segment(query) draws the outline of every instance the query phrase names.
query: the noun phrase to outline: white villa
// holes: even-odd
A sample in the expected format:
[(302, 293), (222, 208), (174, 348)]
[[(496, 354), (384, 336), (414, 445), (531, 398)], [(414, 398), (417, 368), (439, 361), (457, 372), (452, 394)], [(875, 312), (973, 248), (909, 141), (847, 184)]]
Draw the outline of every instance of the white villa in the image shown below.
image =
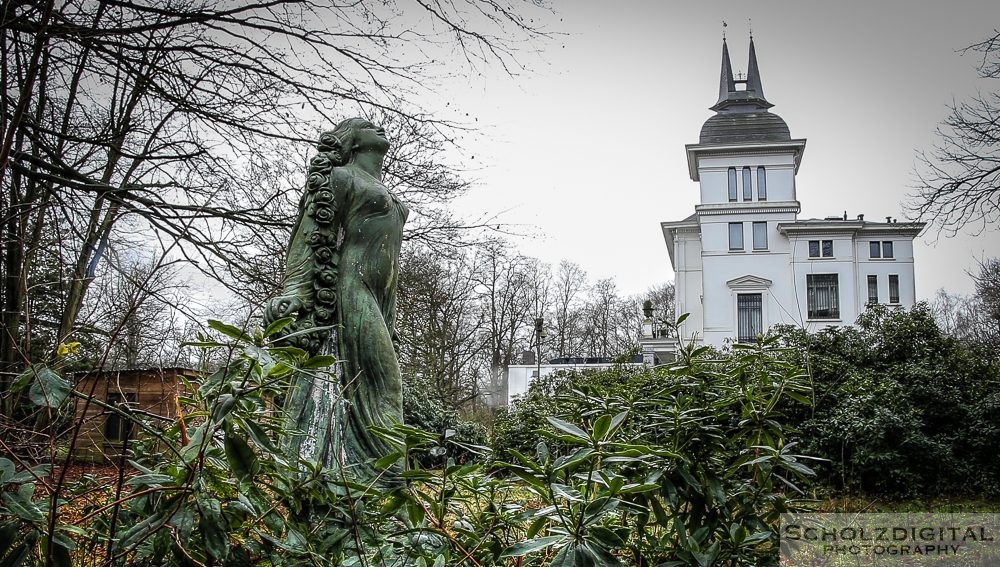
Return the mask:
[[(886, 218), (884, 223), (840, 215), (823, 219), (798, 219), (801, 208), (796, 193), (796, 178), (807, 140), (792, 137), (784, 120), (767, 110), (773, 106), (765, 99), (752, 38), (746, 80), (734, 80), (728, 49), (724, 39), (719, 101), (710, 109), (716, 112), (703, 124), (698, 143), (686, 145), (690, 179), (699, 183), (700, 201), (693, 214), (681, 220), (660, 223), (676, 278), (676, 314), (690, 313), (680, 330), (680, 340), (718, 346), (728, 341), (749, 342), (774, 324), (790, 324), (814, 331), (830, 325), (852, 325), (869, 302), (911, 307), (915, 301), (913, 241), (925, 225)], [(677, 347), (674, 341), (656, 337), (653, 322), (649, 320), (643, 347), (646, 363), (663, 360)]]

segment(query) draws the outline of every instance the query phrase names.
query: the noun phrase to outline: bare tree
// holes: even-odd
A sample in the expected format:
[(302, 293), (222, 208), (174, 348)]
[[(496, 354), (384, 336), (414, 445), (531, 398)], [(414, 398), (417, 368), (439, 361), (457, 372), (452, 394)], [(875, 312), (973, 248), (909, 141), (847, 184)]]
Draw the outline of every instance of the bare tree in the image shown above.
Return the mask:
[(975, 293), (970, 296), (965, 296), (950, 293), (940, 288), (928, 304), (942, 332), (949, 336), (985, 346), (995, 351), (1000, 345), (1000, 257), (980, 260), (977, 271), (968, 273), (975, 283)]
[(962, 317), (962, 312), (969, 299), (957, 294), (950, 293), (943, 288), (939, 288), (936, 292), (934, 296), (928, 303), (932, 313), (940, 329), (945, 335), (953, 337), (959, 336), (960, 330), (960, 321)]
[(555, 333), (554, 348), (558, 357), (567, 357), (579, 354), (578, 343), (574, 340), (579, 338), (579, 327), (582, 316), (582, 311), (581, 307), (582, 295), (587, 289), (587, 274), (578, 264), (564, 260), (559, 265), (556, 275), (555, 284), (555, 297), (553, 306)]
[(509, 369), (517, 354), (526, 346), (528, 330), (531, 326), (531, 306), (530, 299), (532, 262), (529, 258), (510, 252), (508, 244), (502, 241), (496, 240), (482, 248), (476, 257), (476, 267), (474, 279), (481, 309), (483, 314), (490, 373), (488, 388), (494, 403), (505, 404)]
[[(48, 348), (74, 334), (90, 288), (123, 220), (143, 225), (148, 237), (176, 243), (185, 260), (216, 279), (256, 281), (255, 296), (275, 267), (257, 258), (272, 257), (298, 201), (292, 173), (302, 171), (303, 144), (315, 138), (317, 125), (348, 114), (395, 113), (401, 143), (395, 170), (398, 189), (413, 189), (418, 232), (434, 235), (433, 225), (447, 231), (465, 226), (427, 204), (443, 194), (426, 191), (440, 181), (454, 193), (464, 186), (441, 167), (421, 178), (406, 172), (425, 171), (415, 148), (438, 148), (449, 140), (441, 123), (403, 102), (433, 75), (442, 50), (456, 49), (472, 66), (493, 61), (516, 73), (515, 47), (545, 36), (521, 11), (539, 4), (533, 1), (462, 0), (445, 3), (328, 3), (300, 0), (249, 2), (193, 0), (135, 3), (83, 0), (75, 2), (10, 2), (3, 5), (0, 39), (2, 96), (0, 109), (3, 137), (0, 147), (0, 223), (3, 328), (0, 332), (0, 366), (17, 367), (31, 360), (25, 334), (33, 292), (44, 289), (58, 292), (58, 325)], [(58, 244), (63, 268), (42, 285), (28, 281), (47, 243)]]
[(480, 331), (484, 317), (476, 300), (473, 267), (466, 254), (457, 254), (449, 258), (427, 249), (409, 248), (401, 260), (396, 328), (399, 338), (399, 357), (404, 378), (419, 385), (422, 390), (448, 407), (459, 408), (476, 398), (480, 393), (476, 379), (486, 346)]
[[(979, 233), (1000, 220), (1000, 89), (995, 88), (979, 94), (964, 102), (951, 104), (949, 115), (937, 129), (938, 141), (930, 152), (921, 152), (918, 156), (920, 163), (916, 172), (918, 183), (908, 205), (910, 212), (918, 218), (935, 222), (944, 231), (953, 234), (968, 226)], [(979, 58), (978, 73), (983, 79), (1000, 80), (1000, 30), (995, 30), (992, 36), (961, 50), (962, 54), (972, 54)]]
[(83, 331), (95, 335), (98, 356), (93, 365), (113, 369), (176, 366), (180, 359), (180, 344), (183, 338), (185, 316), (173, 306), (185, 304), (186, 291), (178, 276), (177, 264), (141, 257), (133, 253), (120, 254), (113, 250), (83, 308), (78, 323)]

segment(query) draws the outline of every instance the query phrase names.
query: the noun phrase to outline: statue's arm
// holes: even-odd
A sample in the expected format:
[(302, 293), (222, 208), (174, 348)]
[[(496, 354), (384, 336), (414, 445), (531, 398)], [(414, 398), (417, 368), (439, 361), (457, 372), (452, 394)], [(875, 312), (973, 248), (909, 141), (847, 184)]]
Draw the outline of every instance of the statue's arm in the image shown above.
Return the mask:
[(295, 317), (303, 307), (308, 307), (312, 300), (312, 266), (309, 247), (305, 237), (315, 228), (314, 223), (306, 213), (308, 195), (304, 195), (300, 203), (299, 212), (286, 253), (285, 271), (281, 290), (279, 294), (269, 301), (265, 309), (263, 323), (265, 327), (275, 320), (290, 316)]

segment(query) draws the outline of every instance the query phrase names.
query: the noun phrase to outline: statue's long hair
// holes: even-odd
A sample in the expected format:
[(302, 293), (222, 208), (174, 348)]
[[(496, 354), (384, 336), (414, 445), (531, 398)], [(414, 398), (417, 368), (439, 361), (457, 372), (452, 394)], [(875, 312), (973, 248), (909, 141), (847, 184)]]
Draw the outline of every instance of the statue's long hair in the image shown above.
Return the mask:
[(311, 286), (302, 286), (298, 281), (292, 286), (286, 284), (285, 293), (300, 294), (302, 304), (296, 313), (287, 313), (288, 306), (284, 293), (270, 302), (265, 310), (265, 323), (288, 316), (294, 316), (295, 320), (284, 328), (281, 333), (283, 342), (303, 349), (313, 355), (323, 352), (334, 354), (331, 350), (336, 348), (336, 326), (339, 322), (337, 288), (339, 276), (338, 265), (342, 240), (341, 214), (331, 180), (334, 167), (342, 166), (349, 162), (353, 150), (356, 127), (366, 122), (358, 117), (342, 121), (333, 130), (322, 132), (318, 142), (318, 154), (311, 159), (304, 193), (300, 204), (304, 221), (307, 216), (316, 229), (302, 236), (311, 250), (309, 265), (305, 271), (311, 279)]

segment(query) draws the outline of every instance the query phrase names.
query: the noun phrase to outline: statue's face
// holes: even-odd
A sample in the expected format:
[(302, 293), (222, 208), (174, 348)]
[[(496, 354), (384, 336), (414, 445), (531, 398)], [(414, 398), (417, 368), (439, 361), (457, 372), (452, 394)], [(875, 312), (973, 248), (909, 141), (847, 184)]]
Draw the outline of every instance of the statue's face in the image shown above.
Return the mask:
[(383, 128), (377, 126), (368, 121), (362, 121), (354, 128), (354, 144), (358, 150), (365, 150), (386, 151), (389, 147), (389, 143)]

